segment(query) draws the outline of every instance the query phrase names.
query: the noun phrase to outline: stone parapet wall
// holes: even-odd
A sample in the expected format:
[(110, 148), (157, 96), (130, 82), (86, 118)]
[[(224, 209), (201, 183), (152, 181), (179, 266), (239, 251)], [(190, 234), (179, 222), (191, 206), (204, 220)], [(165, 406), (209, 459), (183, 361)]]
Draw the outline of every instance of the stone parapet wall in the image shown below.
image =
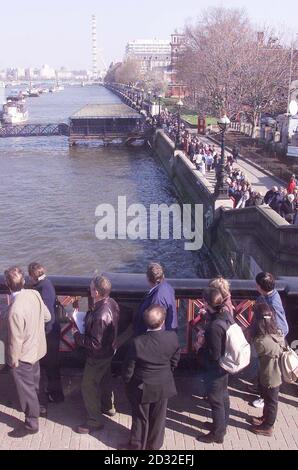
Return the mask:
[[(265, 206), (233, 210), (228, 209), (228, 201), (215, 200), (213, 194), (214, 189), (207, 180), (193, 165), (183, 152), (175, 150), (174, 143), (159, 129), (152, 138), (152, 147), (169, 174), (180, 198), (184, 203), (203, 204), (204, 210), (204, 241), (212, 253), (216, 264), (222, 267), (220, 272), (234, 276), (248, 278), (253, 276), (261, 270), (268, 270), (276, 275), (293, 276), (298, 276), (298, 226), (289, 225), (286, 221), (270, 208)], [(216, 208), (221, 205), (220, 210)]]
[(230, 211), (222, 210), (219, 227), (220, 234), (233, 240), (233, 243), (239, 251), (244, 253), (254, 259), (258, 266), (264, 270), (273, 272), (275, 275), (298, 276), (298, 225), (290, 225), (280, 216), (267, 206), (262, 206)]

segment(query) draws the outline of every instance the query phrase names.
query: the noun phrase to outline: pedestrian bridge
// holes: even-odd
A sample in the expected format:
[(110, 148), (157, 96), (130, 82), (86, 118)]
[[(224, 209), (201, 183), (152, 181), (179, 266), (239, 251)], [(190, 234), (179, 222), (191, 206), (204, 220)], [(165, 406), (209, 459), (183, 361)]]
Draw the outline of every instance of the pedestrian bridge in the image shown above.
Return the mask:
[(7, 125), (0, 127), (0, 138), (19, 137), (40, 137), (63, 136), (69, 136), (69, 128), (68, 124), (64, 123), (41, 124), (35, 123), (30, 124), (16, 125)]

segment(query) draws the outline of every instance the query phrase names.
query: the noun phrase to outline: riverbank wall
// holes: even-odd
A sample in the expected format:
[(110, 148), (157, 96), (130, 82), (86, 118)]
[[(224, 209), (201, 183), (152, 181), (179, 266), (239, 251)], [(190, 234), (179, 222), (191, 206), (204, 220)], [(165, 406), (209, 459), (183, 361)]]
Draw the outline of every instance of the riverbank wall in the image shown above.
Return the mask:
[(298, 276), (298, 225), (290, 225), (280, 216), (271, 209), (265, 206), (231, 210), (231, 204), (229, 200), (216, 200), (213, 194), (214, 187), (196, 168), (183, 152), (175, 150), (174, 142), (161, 130), (157, 130), (151, 140), (151, 145), (155, 154), (171, 178), (180, 200), (184, 203), (203, 205), (204, 242), (210, 253), (219, 273), (227, 276), (248, 279), (253, 277), (262, 270), (271, 272), (278, 276)]

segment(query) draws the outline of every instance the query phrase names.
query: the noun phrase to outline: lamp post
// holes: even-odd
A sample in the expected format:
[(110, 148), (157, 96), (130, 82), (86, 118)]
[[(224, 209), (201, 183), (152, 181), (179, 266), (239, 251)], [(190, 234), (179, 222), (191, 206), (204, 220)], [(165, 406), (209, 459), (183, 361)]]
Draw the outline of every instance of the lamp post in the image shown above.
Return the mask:
[(183, 103), (181, 99), (180, 98), (177, 104), (178, 110), (178, 131), (176, 135), (176, 137), (175, 148), (177, 149), (180, 144), (180, 140), (181, 126), (181, 110), (183, 106)]
[(159, 95), (158, 97), (159, 111), (159, 117), (161, 113), (161, 105), (162, 95)]
[(140, 105), (141, 109), (143, 108), (144, 98), (144, 92), (145, 92), (143, 88), (142, 87), (141, 92)]
[(161, 124), (161, 105), (162, 95), (159, 95), (158, 98), (159, 111), (158, 118), (158, 125), (160, 128)]
[(221, 131), (221, 137), (222, 135), (221, 144), (221, 157), (218, 171), (217, 172), (217, 180), (215, 188), (214, 195), (216, 199), (221, 197), (226, 199), (227, 195), (227, 188), (224, 181), (225, 175), (225, 133), (227, 129), (230, 124), (229, 118), (225, 115), (218, 121), (218, 125)]
[(152, 112), (151, 101), (151, 99), (152, 91), (150, 90), (149, 89), (147, 93), (148, 97), (148, 112), (151, 117)]

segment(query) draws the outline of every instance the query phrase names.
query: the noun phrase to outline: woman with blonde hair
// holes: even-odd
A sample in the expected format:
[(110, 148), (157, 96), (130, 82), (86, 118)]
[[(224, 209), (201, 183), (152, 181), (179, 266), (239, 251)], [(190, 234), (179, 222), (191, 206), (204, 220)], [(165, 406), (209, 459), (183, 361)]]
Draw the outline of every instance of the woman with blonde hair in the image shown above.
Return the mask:
[(224, 303), (224, 299), (219, 289), (211, 287), (204, 291), (203, 297), (205, 308), (209, 315), (210, 319), (205, 334), (205, 338), (206, 342), (204, 354), (206, 374), (205, 381), (206, 389), (209, 403), (211, 407), (212, 417), (212, 425), (211, 432), (205, 435), (200, 434), (196, 439), (206, 443), (223, 443), (228, 424), (230, 411), (230, 404), (228, 390), (228, 373), (220, 366), (220, 359), (225, 355), (226, 332), (229, 327), (234, 321), (229, 311)]
[(219, 290), (224, 300), (224, 306), (228, 309), (229, 313), (233, 315), (234, 309), (231, 298), (230, 283), (226, 279), (221, 276), (218, 276), (218, 277), (210, 281), (209, 286), (210, 288), (214, 288)]

